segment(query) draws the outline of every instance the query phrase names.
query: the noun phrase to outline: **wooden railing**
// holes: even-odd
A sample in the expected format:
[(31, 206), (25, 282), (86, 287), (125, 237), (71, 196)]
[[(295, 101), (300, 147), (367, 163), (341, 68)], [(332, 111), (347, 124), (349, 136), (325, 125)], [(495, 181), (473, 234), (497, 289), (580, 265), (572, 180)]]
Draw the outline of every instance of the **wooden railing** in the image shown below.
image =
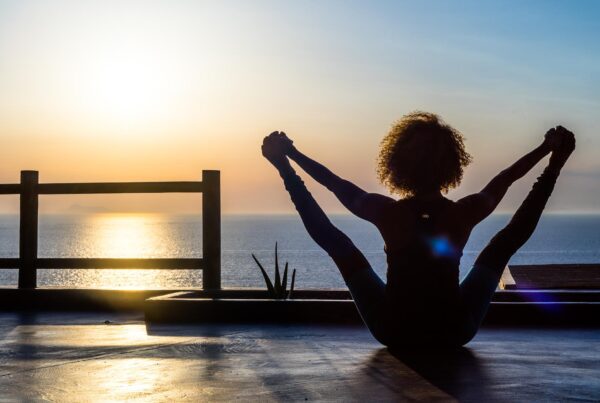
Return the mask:
[[(39, 183), (38, 171), (21, 171), (21, 182), (17, 184), (0, 184), (0, 194), (19, 194), (20, 198), (19, 258), (0, 258), (0, 269), (19, 268), (18, 288), (37, 288), (37, 269), (161, 269), (203, 269), (203, 289), (221, 289), (221, 272), (220, 171), (203, 170), (201, 182), (132, 182), (110, 183)], [(137, 259), (98, 258), (38, 258), (38, 203), (39, 195), (73, 194), (109, 194), (113, 193), (202, 193), (202, 258), (159, 258)]]

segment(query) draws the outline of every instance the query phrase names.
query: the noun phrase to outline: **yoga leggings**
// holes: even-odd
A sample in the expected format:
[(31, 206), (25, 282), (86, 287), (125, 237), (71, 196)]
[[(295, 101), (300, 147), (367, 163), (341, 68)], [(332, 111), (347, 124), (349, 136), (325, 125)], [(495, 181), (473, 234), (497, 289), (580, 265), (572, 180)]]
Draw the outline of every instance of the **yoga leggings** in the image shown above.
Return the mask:
[[(293, 171), (283, 176), (285, 186), (308, 232), (315, 242), (327, 252), (337, 265), (351, 293), (361, 317), (375, 338), (383, 344), (391, 346), (399, 339), (390, 322), (395, 320), (388, 313), (385, 294), (385, 284), (373, 270), (364, 256), (346, 235), (333, 225), (307, 189), (301, 179)], [(547, 201), (553, 190), (558, 174), (547, 167), (536, 182), (526, 198), (507, 225), (497, 233), (482, 251), (468, 274), (460, 284), (460, 292), (462, 311), (460, 316), (462, 320), (455, 332), (452, 343), (460, 345), (465, 344), (474, 337), (486, 313), (503, 271), (512, 255), (529, 239), (536, 227)]]

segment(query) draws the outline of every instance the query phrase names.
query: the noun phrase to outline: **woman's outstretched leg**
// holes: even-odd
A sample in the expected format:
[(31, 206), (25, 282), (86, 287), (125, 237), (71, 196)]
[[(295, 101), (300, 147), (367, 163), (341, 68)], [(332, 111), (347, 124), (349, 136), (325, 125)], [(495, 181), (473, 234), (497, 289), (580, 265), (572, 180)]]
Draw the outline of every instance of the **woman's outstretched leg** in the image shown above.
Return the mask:
[(315, 242), (333, 259), (350, 291), (363, 320), (375, 338), (383, 344), (388, 344), (389, 339), (384, 329), (385, 321), (385, 285), (373, 270), (365, 257), (346, 235), (332, 224), (324, 212), (312, 196), (283, 153), (280, 137), (271, 135), (264, 140), (262, 150), (264, 155), (277, 169), (308, 233)]
[(467, 316), (470, 321), (468, 333), (473, 337), (484, 318), (494, 293), (497, 288), (503, 271), (511, 257), (532, 235), (538, 223), (547, 201), (552, 193), (556, 181), (564, 164), (575, 147), (574, 135), (563, 128), (560, 128), (562, 139), (559, 149), (553, 151), (549, 164), (538, 179), (522, 204), (517, 210), (508, 224), (494, 236), (475, 261), (474, 266), (460, 285), (461, 296)]

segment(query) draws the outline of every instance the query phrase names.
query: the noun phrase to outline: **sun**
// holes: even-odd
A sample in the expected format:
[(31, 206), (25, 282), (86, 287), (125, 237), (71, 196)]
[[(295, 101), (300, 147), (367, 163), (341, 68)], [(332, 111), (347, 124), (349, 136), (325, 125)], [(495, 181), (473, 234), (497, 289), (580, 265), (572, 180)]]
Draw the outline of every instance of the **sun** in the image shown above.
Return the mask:
[(78, 86), (80, 107), (84, 109), (86, 114), (92, 114), (106, 124), (131, 126), (149, 122), (171, 110), (174, 99), (174, 90), (180, 87), (180, 77), (160, 50), (144, 44), (122, 44), (114, 43), (113, 46), (98, 50), (84, 63), (80, 64)]
[(106, 111), (123, 120), (135, 120), (145, 115), (155, 112), (161, 95), (161, 76), (160, 71), (151, 60), (145, 60), (136, 56), (122, 55), (122, 56), (109, 59), (98, 65), (94, 78), (90, 83), (93, 87), (91, 93), (95, 96), (97, 105)]

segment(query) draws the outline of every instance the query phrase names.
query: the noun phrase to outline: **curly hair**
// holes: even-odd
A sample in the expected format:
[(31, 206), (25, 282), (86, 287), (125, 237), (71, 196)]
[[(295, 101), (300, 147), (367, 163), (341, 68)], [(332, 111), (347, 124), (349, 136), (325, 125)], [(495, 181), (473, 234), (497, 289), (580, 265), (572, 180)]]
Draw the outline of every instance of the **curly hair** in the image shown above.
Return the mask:
[(447, 124), (436, 114), (420, 111), (416, 111), (404, 116), (394, 124), (388, 134), (383, 138), (377, 164), (377, 172), (380, 180), (391, 192), (404, 196), (411, 196), (422, 190), (440, 190), (444, 192), (459, 185), (463, 176), (463, 170), (472, 160), (471, 156), (466, 152), (462, 134)]

